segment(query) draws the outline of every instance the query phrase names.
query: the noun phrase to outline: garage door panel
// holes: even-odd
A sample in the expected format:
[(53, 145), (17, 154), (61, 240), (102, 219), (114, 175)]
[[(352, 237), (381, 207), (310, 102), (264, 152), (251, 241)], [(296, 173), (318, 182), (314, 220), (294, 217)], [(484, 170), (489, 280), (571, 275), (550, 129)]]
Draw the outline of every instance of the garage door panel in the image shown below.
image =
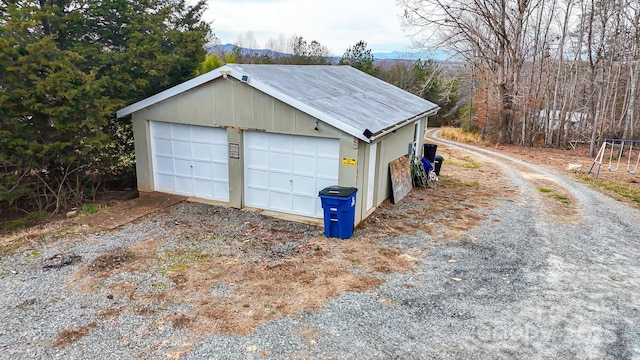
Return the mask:
[(190, 177), (185, 177), (175, 176), (175, 189), (177, 193), (188, 195), (196, 195), (194, 194), (194, 190), (193, 179)]
[[(229, 194), (229, 186), (228, 182), (226, 183), (215, 181), (213, 184), (214, 196), (218, 197), (218, 194), (225, 194)], [(228, 200), (228, 195), (227, 195), (227, 199), (225, 200)]]
[(212, 137), (214, 136), (215, 132), (208, 129), (196, 129), (194, 132), (193, 128), (190, 135), (190, 140), (195, 143), (201, 143), (208, 144), (212, 143)]
[(269, 187), (269, 174), (267, 171), (256, 169), (245, 169), (245, 184), (252, 187), (257, 187), (265, 189)]
[(311, 175), (315, 177), (317, 169), (316, 161), (316, 157), (312, 156), (295, 155), (293, 159), (293, 169), (295, 169), (295, 173), (306, 174)]
[(187, 125), (179, 124), (172, 124), (172, 137), (174, 140), (178, 140), (191, 141), (191, 126)]
[(245, 193), (246, 198), (253, 200), (250, 205), (255, 207), (262, 208), (269, 208), (269, 197), (270, 193), (268, 189), (263, 189), (248, 187)]
[(271, 172), (269, 174), (269, 187), (274, 191), (291, 192), (291, 181), (292, 183), (291, 175), (287, 173)]
[(229, 177), (228, 170), (228, 165), (226, 164), (220, 164), (212, 163), (213, 170), (213, 174), (212, 177), (215, 181), (224, 182), (227, 186), (228, 188), (228, 181)]
[[(320, 189), (338, 183), (339, 160), (338, 162), (339, 144), (338, 139), (324, 139), (312, 137), (258, 132), (245, 132), (244, 142), (245, 160), (245, 205), (288, 213), (321, 218), (323, 214), (321, 204), (317, 196)], [(256, 150), (267, 143), (269, 148)]]
[(312, 176), (293, 175), (292, 188), (292, 192), (296, 193), (309, 195), (314, 197), (317, 195), (316, 190), (316, 178)]
[(191, 144), (189, 141), (182, 141), (174, 140), (173, 143), (173, 157), (189, 158), (190, 159), (192, 157)]
[(211, 156), (211, 161), (218, 163), (223, 163), (227, 166), (228, 160), (228, 148), (226, 144), (213, 144), (212, 143), (210, 152)]
[(297, 209), (301, 209), (300, 214), (312, 217), (316, 215), (315, 209), (316, 201), (315, 197), (303, 196), (294, 194), (292, 199), (293, 201), (293, 207)]
[(170, 139), (172, 138), (172, 125), (171, 123), (159, 122), (155, 122), (154, 121), (152, 130), (153, 132), (153, 136), (157, 138)]
[(204, 198), (209, 198), (213, 197), (214, 193), (214, 189), (212, 181), (206, 180), (194, 179), (194, 192), (196, 196)]
[(269, 162), (269, 154), (267, 150), (258, 151), (258, 150), (249, 149), (245, 151), (245, 161), (247, 164), (251, 164), (250, 166), (255, 168), (256, 167), (267, 169)]
[(173, 155), (172, 144), (171, 139), (166, 139), (159, 138), (155, 139), (155, 147), (156, 149), (155, 154), (158, 155), (163, 155), (171, 157)]
[(262, 136), (261, 137), (262, 133), (252, 132), (244, 132), (245, 139), (245, 143), (249, 149), (260, 149), (264, 151), (268, 151), (269, 147), (269, 137)]
[(174, 164), (174, 174), (177, 176), (183, 176), (190, 177), (193, 175), (192, 166), (192, 162), (191, 160), (179, 159), (175, 159), (173, 160)]
[(173, 191), (175, 190), (174, 178), (172, 175), (156, 174), (156, 190)]
[(214, 200), (228, 201), (229, 197), (228, 172), (228, 154), (226, 129), (170, 123), (150, 122), (152, 141), (152, 157), (154, 172), (154, 184), (156, 190), (168, 192)]
[(194, 142), (206, 143), (227, 142), (226, 131), (219, 131), (222, 130), (217, 128), (197, 127), (191, 126), (190, 140)]
[(213, 160), (214, 151), (212, 151), (212, 147), (210, 144), (202, 143), (192, 143), (192, 147), (193, 151), (192, 150), (194, 160), (201, 160), (209, 162)]
[(215, 130), (211, 136), (211, 141), (213, 144), (217, 144), (222, 145), (226, 147), (227, 146), (228, 138), (227, 131), (224, 129), (213, 129)]
[(339, 158), (339, 146), (337, 146), (337, 141), (334, 139), (318, 138), (318, 142), (317, 149), (319, 157), (336, 158), (335, 159)]
[(270, 160), (269, 164), (271, 169), (276, 170), (286, 171), (290, 172), (292, 170), (293, 162), (293, 157), (291, 153), (273, 153), (273, 151), (270, 155)]
[(339, 173), (339, 169), (337, 165), (338, 161), (336, 157), (331, 159), (327, 158), (317, 158), (317, 174), (319, 178), (332, 179), (338, 179)]
[(267, 134), (270, 138), (269, 145), (269, 150), (272, 152), (291, 153), (293, 149), (293, 139), (291, 135), (277, 134)]
[(214, 170), (213, 164), (206, 162), (193, 160), (193, 174), (194, 178), (200, 178), (209, 179), (209, 180), (214, 178), (215, 171)]
[(319, 191), (327, 187), (336, 185), (336, 181), (332, 179), (327, 179), (317, 178), (316, 183), (316, 188), (315, 190), (316, 194), (320, 192)]
[(156, 159), (156, 171), (158, 172), (172, 174), (173, 172), (173, 159), (162, 156), (157, 156)]
[(316, 138), (308, 137), (295, 137), (294, 142), (293, 154), (303, 154), (310, 155), (315, 157), (317, 153), (318, 142)]
[(292, 206), (292, 196), (290, 192), (285, 192), (271, 191), (270, 206), (272, 210), (281, 211), (290, 211)]

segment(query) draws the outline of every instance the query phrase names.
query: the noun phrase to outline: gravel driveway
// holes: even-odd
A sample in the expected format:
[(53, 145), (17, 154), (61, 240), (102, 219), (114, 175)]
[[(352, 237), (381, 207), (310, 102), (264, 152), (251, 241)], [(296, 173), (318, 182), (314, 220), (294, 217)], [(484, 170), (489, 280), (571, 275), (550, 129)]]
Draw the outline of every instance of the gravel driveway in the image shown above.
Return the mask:
[[(73, 257), (55, 258), (56, 254), (81, 254), (86, 260), (109, 249), (135, 244), (141, 237), (152, 238), (163, 232), (153, 217), (124, 227), (118, 231), (87, 235), (74, 241), (62, 241), (26, 253), (22, 252), (0, 258), (0, 358), (93, 358), (116, 359), (135, 358), (238, 359), (293, 358), (316, 359), (437, 359), (516, 358), (556, 359), (640, 359), (640, 212), (544, 169), (490, 151), (438, 140), (450, 147), (470, 152), (477, 157), (502, 167), (515, 190), (515, 197), (509, 201), (498, 200), (494, 209), (477, 210), (487, 216), (481, 224), (454, 241), (435, 241), (437, 234), (419, 233), (388, 238), (385, 242), (395, 248), (422, 246), (425, 255), (411, 272), (379, 274), (386, 282), (365, 292), (348, 292), (331, 300), (322, 308), (264, 323), (251, 335), (212, 335), (195, 340), (185, 331), (150, 320), (143, 312), (127, 312), (107, 322), (95, 315), (109, 303), (122, 301), (71, 288), (69, 282), (78, 265)], [(550, 179), (569, 192), (579, 208), (570, 220), (549, 215), (535, 185), (530, 180), (533, 174)], [(55, 333), (84, 324), (76, 334), (77, 338), (66, 346), (55, 346)], [(166, 350), (186, 345), (189, 351), (172, 353)], [(51, 268), (45, 268), (34, 258), (51, 260)], [(185, 204), (174, 207), (174, 212), (194, 210)], [(167, 309), (178, 313), (186, 309)]]

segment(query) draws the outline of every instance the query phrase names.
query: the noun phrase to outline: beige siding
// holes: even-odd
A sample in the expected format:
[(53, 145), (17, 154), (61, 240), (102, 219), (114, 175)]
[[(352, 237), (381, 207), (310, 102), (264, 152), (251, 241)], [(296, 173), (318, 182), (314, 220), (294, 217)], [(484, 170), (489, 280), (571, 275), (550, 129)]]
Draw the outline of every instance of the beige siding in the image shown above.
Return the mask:
[(152, 162), (150, 160), (151, 150), (149, 124), (147, 121), (134, 117), (132, 125), (133, 126), (136, 166), (137, 187), (139, 191), (154, 191)]
[(210, 114), (214, 113), (214, 107), (213, 98), (211, 90), (206, 87), (198, 87), (189, 91), (187, 96), (177, 97), (173, 99), (175, 104), (175, 112), (173, 109), (169, 109), (169, 116), (173, 116), (177, 117), (183, 114), (189, 114), (192, 123), (201, 125), (208, 124), (211, 118)]
[(414, 128), (413, 123), (402, 128), (398, 129), (395, 133), (391, 133), (380, 142), (379, 149), (378, 172), (379, 176), (377, 180), (377, 189), (375, 192), (376, 204), (379, 205), (385, 199), (390, 198), (392, 193), (391, 186), (389, 179), (389, 163), (394, 160), (402, 156), (407, 154), (409, 144), (413, 142)]
[(243, 161), (244, 155), (243, 132), (232, 128), (227, 128), (228, 142), (235, 142), (239, 144), (240, 158), (238, 159), (229, 159), (229, 206), (236, 208), (243, 208), (244, 170), (244, 165)]
[(233, 92), (226, 88), (232, 86), (225, 83), (225, 79), (217, 79), (219, 80), (202, 86), (211, 89), (213, 99), (206, 97), (201, 101), (213, 101), (215, 110), (211, 115), (213, 117), (208, 120), (213, 124), (219, 126), (222, 125), (232, 125), (234, 114), (234, 107), (231, 105), (234, 104)]
[[(254, 93), (258, 92), (245, 84), (237, 84), (239, 85), (232, 84), (233, 102), (233, 107), (234, 111), (233, 118), (233, 122), (227, 124), (235, 127), (244, 128), (256, 128), (256, 122), (254, 118)], [(220, 119), (219, 123), (223, 123), (224, 120)]]
[(357, 152), (357, 166), (355, 167), (356, 173), (352, 175), (355, 176), (356, 180), (354, 187), (358, 188), (356, 199), (355, 223), (356, 225), (366, 218), (366, 211), (365, 207), (366, 199), (366, 189), (365, 185), (366, 181), (366, 160), (365, 162), (366, 151), (368, 147), (366, 143), (364, 143), (357, 139), (354, 139), (355, 143), (358, 147)]
[(273, 128), (275, 112), (274, 109), (276, 101), (271, 97), (265, 94), (259, 93), (253, 97), (253, 107), (254, 127), (258, 128), (260, 127), (258, 124), (262, 125), (262, 128)]

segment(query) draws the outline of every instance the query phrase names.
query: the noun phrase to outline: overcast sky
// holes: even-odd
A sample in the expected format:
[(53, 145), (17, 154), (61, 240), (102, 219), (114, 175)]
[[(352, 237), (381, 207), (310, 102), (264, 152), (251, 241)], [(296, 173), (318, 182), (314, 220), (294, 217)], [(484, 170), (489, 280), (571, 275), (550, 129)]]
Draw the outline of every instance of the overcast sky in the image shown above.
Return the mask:
[(208, 0), (209, 8), (205, 14), (205, 20), (213, 22), (212, 26), (216, 35), (223, 44), (235, 42), (239, 35), (252, 30), (260, 47), (264, 47), (268, 39), (283, 33), (286, 37), (296, 34), (308, 41), (316, 40), (330, 49), (331, 54), (342, 55), (347, 48), (364, 39), (373, 52), (410, 51), (411, 40), (402, 31), (398, 17), (401, 11), (396, 5), (396, 0)]

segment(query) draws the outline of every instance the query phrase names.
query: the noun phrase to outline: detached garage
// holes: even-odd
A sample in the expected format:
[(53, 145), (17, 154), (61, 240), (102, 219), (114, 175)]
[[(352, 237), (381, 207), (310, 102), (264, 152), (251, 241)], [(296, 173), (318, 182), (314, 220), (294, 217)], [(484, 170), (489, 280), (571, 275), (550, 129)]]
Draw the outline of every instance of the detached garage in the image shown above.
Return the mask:
[(388, 164), (413, 149), (420, 151), (428, 118), (439, 109), (436, 105), (376, 78), (347, 66), (230, 65), (226, 65), (118, 111), (118, 117), (131, 116), (133, 124), (138, 186), (139, 191), (158, 191), (213, 201), (237, 208), (249, 207), (312, 219), (322, 219), (323, 213), (318, 191), (332, 184), (359, 188), (356, 206), (356, 225), (391, 195)]

